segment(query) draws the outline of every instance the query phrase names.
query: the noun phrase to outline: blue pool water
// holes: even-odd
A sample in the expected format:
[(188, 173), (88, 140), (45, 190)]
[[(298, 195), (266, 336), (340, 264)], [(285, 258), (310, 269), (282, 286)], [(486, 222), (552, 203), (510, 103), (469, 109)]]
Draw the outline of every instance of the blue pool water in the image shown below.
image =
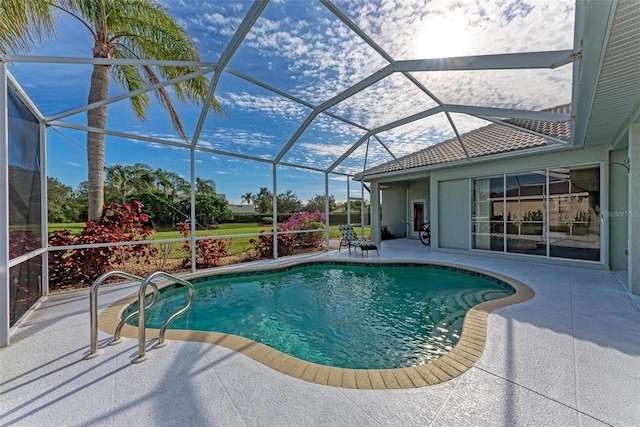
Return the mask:
[[(414, 366), (435, 360), (453, 348), (460, 335), (465, 314), (472, 307), (480, 302), (504, 297), (514, 293), (513, 288), (493, 278), (447, 268), (418, 264), (402, 265), (314, 263), (271, 273), (262, 272), (239, 277), (215, 276), (194, 281), (196, 290), (193, 305), (190, 310), (172, 322), (170, 328), (223, 332), (241, 336), (257, 341), (300, 359), (336, 367), (360, 369), (381, 369)], [(154, 306), (147, 311), (147, 327), (158, 328), (167, 317), (185, 304), (187, 294), (183, 287), (175, 287), (162, 292)]]

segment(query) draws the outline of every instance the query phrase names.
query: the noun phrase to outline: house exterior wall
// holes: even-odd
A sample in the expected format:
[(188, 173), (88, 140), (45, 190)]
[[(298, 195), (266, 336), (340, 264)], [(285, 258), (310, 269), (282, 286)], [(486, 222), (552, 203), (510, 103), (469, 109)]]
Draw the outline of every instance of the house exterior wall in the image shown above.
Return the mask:
[(407, 213), (408, 205), (406, 188), (386, 188), (382, 190), (382, 225), (386, 226), (391, 234), (395, 237), (407, 237), (407, 228), (406, 224), (407, 220)]
[(437, 209), (437, 223), (438, 235), (437, 248), (465, 250), (469, 248), (470, 236), (470, 227), (468, 226), (470, 219), (470, 188), (468, 179), (458, 179), (454, 180), (437, 181), (438, 194), (439, 196), (435, 209)]
[(628, 148), (630, 164), (629, 183), (629, 192), (627, 208), (628, 234), (627, 241), (629, 258), (628, 261), (628, 283), (631, 291), (640, 296), (640, 190), (640, 123), (632, 126), (629, 133)]
[[(425, 179), (417, 181), (411, 181), (409, 188), (409, 201), (419, 199), (424, 199), (429, 201), (430, 190), (429, 181), (428, 179)], [(431, 218), (430, 217), (429, 213), (429, 206), (427, 206), (427, 219)]]
[[(407, 213), (405, 220), (407, 225), (406, 228), (406, 232), (408, 236), (412, 236), (413, 230), (412, 232), (413, 224), (412, 220), (413, 212), (412, 201), (417, 200), (425, 200), (426, 204), (425, 209), (425, 221), (428, 222), (431, 220), (431, 209), (432, 209), (430, 201), (430, 182), (428, 177), (421, 179), (412, 181), (409, 183), (408, 198), (406, 205)], [(412, 237), (416, 237), (414, 233)]]
[(628, 181), (629, 171), (623, 166), (624, 162), (628, 160), (628, 151), (625, 149), (610, 152), (609, 181), (609, 246), (610, 268), (613, 270), (628, 270), (627, 242), (628, 238), (628, 217), (626, 213), (628, 209)]
[[(589, 148), (556, 150), (548, 152), (508, 157), (487, 161), (408, 173), (384, 178), (386, 182), (411, 182), (408, 198), (408, 202), (418, 197), (418, 188), (414, 183), (420, 179), (420, 175), (430, 177), (429, 207), (432, 225), (432, 246), (434, 250), (466, 251), (491, 256), (523, 258), (558, 264), (571, 264), (579, 261), (581, 265), (622, 270), (626, 269), (627, 261), (627, 218), (612, 218), (611, 211), (628, 211), (628, 201), (626, 179), (627, 172), (624, 167), (609, 165), (610, 162), (623, 162), (627, 157), (626, 150), (611, 152), (611, 158), (608, 144)], [(602, 214), (601, 233), (601, 262), (588, 262), (539, 256), (470, 250), (471, 219), (471, 204), (470, 179), (530, 171), (540, 169), (586, 165), (600, 164), (600, 210)]]

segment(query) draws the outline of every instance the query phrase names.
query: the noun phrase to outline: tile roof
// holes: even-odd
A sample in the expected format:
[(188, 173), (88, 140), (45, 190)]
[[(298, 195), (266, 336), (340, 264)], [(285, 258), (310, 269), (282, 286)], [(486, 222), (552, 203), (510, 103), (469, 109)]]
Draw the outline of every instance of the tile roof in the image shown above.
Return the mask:
[[(543, 137), (498, 124), (491, 124), (461, 135), (463, 142), (471, 159), (494, 154), (508, 152), (547, 145), (549, 140)], [(459, 161), (466, 159), (465, 153), (456, 137), (430, 146), (417, 152), (398, 158), (405, 170), (421, 167)], [(570, 121), (556, 123), (517, 119), (508, 119), (503, 122), (558, 139), (569, 141), (571, 125)], [(394, 160), (364, 171), (365, 176), (375, 175), (404, 169)], [(567, 114), (571, 112), (570, 104), (566, 104), (541, 111)], [(362, 172), (356, 176), (363, 176)]]

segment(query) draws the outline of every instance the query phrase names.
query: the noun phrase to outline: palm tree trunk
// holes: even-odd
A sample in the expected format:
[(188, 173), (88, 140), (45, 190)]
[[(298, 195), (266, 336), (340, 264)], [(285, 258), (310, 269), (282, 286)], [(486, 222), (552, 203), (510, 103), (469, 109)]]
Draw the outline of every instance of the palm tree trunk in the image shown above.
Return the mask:
[[(88, 131), (87, 137), (88, 181), (88, 195), (89, 199), (88, 216), (90, 220), (98, 221), (102, 215), (104, 200), (104, 164), (105, 146), (104, 148), (105, 135)], [(91, 80), (91, 84), (88, 102), (89, 104), (106, 99), (108, 95), (109, 83), (109, 66), (101, 65), (94, 65)], [(103, 129), (106, 127), (107, 112), (107, 105), (87, 111), (88, 126)]]

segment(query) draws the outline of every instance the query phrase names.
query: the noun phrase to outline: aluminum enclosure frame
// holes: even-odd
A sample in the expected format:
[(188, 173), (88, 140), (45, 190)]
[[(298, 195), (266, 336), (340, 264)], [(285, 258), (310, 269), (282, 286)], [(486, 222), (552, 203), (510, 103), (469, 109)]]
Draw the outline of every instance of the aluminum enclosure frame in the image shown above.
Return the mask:
[[(381, 137), (379, 133), (443, 112), (469, 161), (467, 150), (450, 113), (462, 113), (511, 127), (516, 126), (502, 123), (500, 119), (513, 118), (559, 122), (574, 118), (567, 115), (510, 109), (489, 108), (469, 105), (455, 105), (444, 103), (414, 77), (411, 72), (467, 70), (481, 70), (554, 69), (572, 62), (574, 67), (573, 92), (573, 105), (577, 103), (578, 67), (581, 60), (580, 54), (583, 17), (577, 16), (574, 48), (570, 50), (456, 57), (452, 58), (428, 58), (413, 60), (397, 60), (387, 53), (337, 6), (328, 0), (320, 0), (320, 4), (334, 15), (389, 64), (331, 98), (317, 105), (306, 102), (279, 89), (227, 67), (229, 62), (268, 4), (268, 0), (257, 0), (252, 3), (240, 25), (223, 51), (218, 62), (187, 62), (154, 60), (108, 59), (0, 54), (0, 160), (0, 200), (8, 207), (8, 173), (7, 86), (13, 79), (6, 65), (13, 63), (26, 63), (168, 65), (200, 67), (198, 71), (98, 102), (65, 110), (47, 117), (36, 114), (41, 123), (42, 146), (46, 151), (46, 136), (45, 127), (66, 128), (167, 145), (190, 150), (192, 242), (192, 264), (195, 270), (195, 152), (202, 152), (271, 164), (273, 173), (273, 221), (277, 223), (277, 207), (276, 186), (278, 166), (299, 168), (324, 174), (326, 204), (324, 212), (328, 213), (329, 174), (347, 177), (347, 192), (350, 193), (349, 182), (354, 174), (336, 171), (339, 166), (365, 142), (370, 143), (372, 138), (397, 162), (397, 157)], [(218, 82), (223, 72), (230, 74), (312, 110), (274, 158), (263, 158), (199, 146), (198, 142), (209, 111), (207, 107), (215, 94)], [(65, 118), (201, 75), (210, 76), (209, 92), (201, 111), (191, 140), (183, 143), (107, 129), (97, 129), (62, 121)], [(393, 74), (401, 75), (436, 103), (436, 107), (370, 128), (327, 110)], [(283, 161), (286, 155), (316, 118), (323, 115), (335, 119), (365, 132), (326, 169)], [(8, 258), (8, 239), (1, 239), (0, 244), (0, 346), (9, 345), (9, 290), (8, 275), (10, 266), (22, 261), (22, 258), (10, 262)], [(0, 229), (8, 237), (8, 210), (0, 210)], [(31, 111), (38, 109), (23, 91), (18, 92)], [(49, 252), (44, 238), (42, 247), (31, 256), (45, 255)], [(575, 15), (582, 15), (584, 0), (578, 0)], [(46, 221), (46, 189), (45, 185), (42, 219)], [(45, 154), (43, 165), (44, 184), (47, 175)], [(516, 127), (520, 131), (539, 136), (536, 132)], [(327, 214), (326, 232), (327, 246), (329, 219)], [(277, 245), (274, 245), (274, 258), (278, 258)], [(363, 170), (367, 162), (367, 153), (363, 161)], [(571, 144), (580, 145), (579, 141), (571, 140)], [(551, 144), (549, 149), (557, 148), (557, 144)], [(518, 156), (515, 152), (504, 156)], [(46, 260), (43, 267), (46, 278)], [(556, 139), (555, 143), (567, 143)]]

